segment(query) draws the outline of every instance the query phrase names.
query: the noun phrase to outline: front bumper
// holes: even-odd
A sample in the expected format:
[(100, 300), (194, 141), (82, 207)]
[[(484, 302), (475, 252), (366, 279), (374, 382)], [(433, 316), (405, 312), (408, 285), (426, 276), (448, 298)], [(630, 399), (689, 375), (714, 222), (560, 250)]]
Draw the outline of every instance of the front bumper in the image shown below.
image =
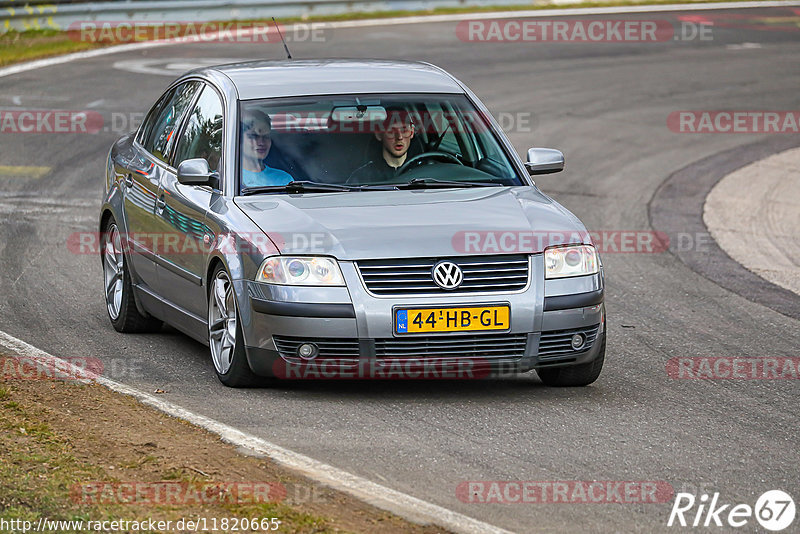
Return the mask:
[[(593, 360), (599, 355), (605, 330), (602, 272), (591, 276), (545, 281), (541, 256), (531, 256), (530, 282), (524, 290), (511, 293), (471, 294), (436, 296), (396, 296), (380, 298), (367, 292), (353, 262), (340, 262), (347, 286), (330, 288), (277, 286), (245, 281), (236, 282), (248, 362), (257, 375), (302, 379), (303, 368), (331, 371), (331, 378), (392, 377), (390, 370), (395, 369), (397, 377), (468, 378), (520, 373), (536, 368), (582, 364)], [(421, 336), (398, 336), (393, 333), (393, 306), (460, 306), (503, 302), (511, 305), (511, 330), (506, 333), (452, 333)], [(320, 350), (312, 361), (300, 359), (295, 350), (301, 343), (314, 343)], [(587, 340), (578, 350), (571, 349), (570, 340), (578, 332)]]

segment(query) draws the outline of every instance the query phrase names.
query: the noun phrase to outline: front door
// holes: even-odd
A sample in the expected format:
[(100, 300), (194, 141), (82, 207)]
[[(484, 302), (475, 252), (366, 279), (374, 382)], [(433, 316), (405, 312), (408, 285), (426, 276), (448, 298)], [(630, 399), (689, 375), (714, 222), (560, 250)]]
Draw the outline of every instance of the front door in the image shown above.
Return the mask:
[(221, 98), (212, 87), (205, 85), (193, 108), (187, 116), (172, 158), (173, 170), (164, 175), (156, 202), (156, 214), (170, 241), (165, 242), (158, 268), (159, 293), (174, 305), (187, 314), (188, 327), (194, 329), (200, 322), (205, 329), (207, 300), (204, 282), (207, 262), (207, 251), (215, 236), (205, 224), (206, 212), (215, 193), (207, 186), (185, 185), (178, 182), (176, 169), (181, 162), (188, 159), (203, 158), (208, 162), (210, 170), (219, 171), (222, 152), (223, 110)]

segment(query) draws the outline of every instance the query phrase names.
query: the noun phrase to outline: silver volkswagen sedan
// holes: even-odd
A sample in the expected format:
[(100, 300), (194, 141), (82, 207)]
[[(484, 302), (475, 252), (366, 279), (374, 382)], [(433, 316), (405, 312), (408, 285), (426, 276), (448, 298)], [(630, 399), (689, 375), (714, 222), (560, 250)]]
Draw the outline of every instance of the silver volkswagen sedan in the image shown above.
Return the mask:
[(111, 323), (120, 332), (150, 331), (165, 322), (208, 346), (216, 373), (223, 384), (235, 387), (254, 385), (271, 378), (476, 378), (534, 371), (547, 386), (583, 386), (596, 381), (603, 365), (606, 341), (603, 270), (589, 234), (577, 218), (537, 188), (530, 176), (563, 170), (563, 154), (553, 149), (531, 148), (524, 164), (488, 110), (466, 86), (442, 69), (426, 63), (352, 60), (264, 61), (223, 65), (191, 71), (175, 81), (153, 105), (138, 130), (119, 139), (109, 151), (100, 226), (106, 304)]

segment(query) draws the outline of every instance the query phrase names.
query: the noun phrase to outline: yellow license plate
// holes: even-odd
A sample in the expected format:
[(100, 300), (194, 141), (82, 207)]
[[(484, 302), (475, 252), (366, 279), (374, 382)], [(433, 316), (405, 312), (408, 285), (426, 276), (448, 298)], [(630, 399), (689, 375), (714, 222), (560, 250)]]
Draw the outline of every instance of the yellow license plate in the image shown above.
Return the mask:
[(395, 332), (399, 334), (430, 333), (500, 330), (508, 330), (510, 326), (510, 307), (506, 305), (498, 305), (496, 306), (461, 307), (433, 308), (409, 308), (395, 309)]

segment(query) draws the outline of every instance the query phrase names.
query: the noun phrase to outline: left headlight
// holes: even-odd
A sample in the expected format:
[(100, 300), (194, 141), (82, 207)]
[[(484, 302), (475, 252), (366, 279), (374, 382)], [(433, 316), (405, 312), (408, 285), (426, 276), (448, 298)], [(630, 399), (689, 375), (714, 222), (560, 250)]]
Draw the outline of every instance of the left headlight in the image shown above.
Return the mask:
[(598, 272), (598, 257), (595, 248), (590, 245), (567, 245), (547, 248), (545, 251), (545, 279), (551, 279), (578, 276), (594, 274)]
[(273, 284), (288, 285), (317, 286), (344, 286), (345, 284), (339, 265), (335, 259), (324, 257), (296, 257), (274, 256), (265, 259), (260, 268), (256, 277), (256, 281)]

